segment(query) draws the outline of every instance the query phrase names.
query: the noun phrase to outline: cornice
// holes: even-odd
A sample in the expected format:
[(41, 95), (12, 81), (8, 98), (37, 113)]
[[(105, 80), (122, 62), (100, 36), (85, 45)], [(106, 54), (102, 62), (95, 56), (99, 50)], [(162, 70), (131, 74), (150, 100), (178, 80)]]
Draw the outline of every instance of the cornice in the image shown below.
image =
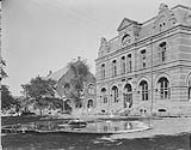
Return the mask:
[[(117, 49), (112, 52), (100, 57), (95, 60), (97, 62), (103, 59), (105, 59), (109, 57), (115, 56), (116, 54), (121, 53), (127, 50), (127, 49), (130, 50), (136, 49), (142, 45), (146, 44), (147, 45), (153, 43), (155, 43), (158, 39), (159, 38), (163, 37), (167, 35), (170, 36), (180, 33), (186, 33), (181, 31), (184, 30), (191, 31), (191, 27), (190, 26), (178, 25), (176, 26), (175, 26), (169, 29), (159, 33), (153, 35), (140, 40), (133, 43), (132, 44), (122, 48)], [(171, 33), (175, 32), (174, 34)], [(179, 32), (176, 32), (177, 30)], [(188, 32), (187, 34), (189, 34)]]

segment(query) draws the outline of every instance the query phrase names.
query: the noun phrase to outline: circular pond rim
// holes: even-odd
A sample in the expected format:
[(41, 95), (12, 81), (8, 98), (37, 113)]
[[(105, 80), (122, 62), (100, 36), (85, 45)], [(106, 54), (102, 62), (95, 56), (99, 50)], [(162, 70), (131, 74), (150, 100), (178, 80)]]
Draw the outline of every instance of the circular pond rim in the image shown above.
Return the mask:
[(6, 134), (13, 133), (22, 133), (26, 134), (28, 133), (45, 134), (56, 134), (60, 133), (67, 134), (77, 134), (82, 135), (86, 134), (87, 136), (87, 134), (96, 135), (105, 135), (118, 134), (131, 133), (138, 132), (142, 132), (148, 130), (150, 130), (152, 127), (148, 125), (144, 124), (142, 124), (139, 128), (128, 130), (111, 131), (104, 132), (104, 131), (95, 132), (93, 131), (89, 132), (91, 131), (86, 131), (74, 130), (76, 131), (68, 130), (56, 130), (52, 131), (48, 130), (32, 129), (26, 129), (25, 127), (25, 130), (19, 129), (19, 130), (13, 127), (20, 125), (22, 124), (14, 124), (16, 125), (11, 125), (3, 126), (2, 129), (2, 133), (8, 133)]

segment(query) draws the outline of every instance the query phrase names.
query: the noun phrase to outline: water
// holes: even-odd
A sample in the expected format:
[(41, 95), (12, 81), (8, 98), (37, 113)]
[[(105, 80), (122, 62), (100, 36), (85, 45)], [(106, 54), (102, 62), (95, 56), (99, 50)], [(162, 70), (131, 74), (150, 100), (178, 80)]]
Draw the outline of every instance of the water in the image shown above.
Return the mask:
[(2, 129), (9, 129), (11, 133), (19, 132), (32, 131), (40, 133), (55, 133), (59, 132), (59, 133), (63, 132), (87, 134), (103, 134), (122, 133), (127, 133), (141, 131), (145, 130), (149, 128), (146, 124), (140, 121), (116, 121), (106, 120), (108, 121), (101, 120), (93, 121), (86, 123), (88, 124), (82, 127), (77, 126), (77, 127), (69, 125), (67, 120), (61, 120), (59, 121), (42, 121), (34, 122), (26, 124), (19, 124), (8, 126)]
[[(31, 133), (23, 134), (19, 133), (15, 134), (9, 134), (2, 136), (2, 143), (3, 149), (8, 150), (62, 150), (124, 150), (191, 150), (191, 135), (190, 119), (186, 119), (182, 120), (176, 120), (178, 119), (170, 120), (157, 120), (151, 123), (155, 127), (151, 130), (146, 130), (142, 132), (127, 133), (123, 133), (110, 135), (97, 134), (61, 133)], [(122, 121), (112, 122), (108, 121), (103, 123), (97, 122), (95, 126), (99, 126), (101, 124), (100, 130), (104, 131), (112, 131), (116, 130), (119, 131), (127, 126), (127, 130), (131, 130), (133, 126), (133, 130), (137, 127), (136, 125), (124, 125), (130, 122)], [(62, 121), (50, 122), (46, 122), (34, 122), (29, 125), (38, 125), (38, 128), (44, 131), (57, 129), (57, 126), (66, 123)], [(93, 124), (89, 126), (88, 125), (88, 129), (92, 129)], [(176, 132), (175, 136), (174, 134), (170, 135), (172, 133)], [(131, 124), (137, 123), (132, 121)], [(162, 134), (164, 135), (155, 135), (156, 134)], [(177, 132), (181, 130), (181, 133)], [(105, 124), (106, 128), (103, 124)]]

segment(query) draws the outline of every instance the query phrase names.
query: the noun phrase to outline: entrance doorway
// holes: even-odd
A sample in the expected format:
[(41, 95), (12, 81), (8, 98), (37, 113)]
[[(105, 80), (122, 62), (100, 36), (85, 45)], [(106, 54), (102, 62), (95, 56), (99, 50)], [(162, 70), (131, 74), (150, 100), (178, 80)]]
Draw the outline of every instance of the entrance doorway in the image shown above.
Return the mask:
[(131, 108), (133, 103), (132, 90), (132, 86), (130, 84), (126, 84), (124, 88), (123, 96), (124, 98), (124, 108)]

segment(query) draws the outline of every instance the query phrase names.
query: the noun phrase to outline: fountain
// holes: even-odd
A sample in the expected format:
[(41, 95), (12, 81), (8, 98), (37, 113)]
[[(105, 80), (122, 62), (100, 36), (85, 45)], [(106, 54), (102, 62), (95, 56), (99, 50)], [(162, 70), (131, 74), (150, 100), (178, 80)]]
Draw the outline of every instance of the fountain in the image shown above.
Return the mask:
[(70, 133), (91, 134), (111, 134), (128, 133), (142, 131), (147, 130), (151, 127), (150, 126), (140, 121), (117, 120), (93, 120), (85, 122), (85, 121), (80, 120), (79, 119), (77, 123), (75, 120), (57, 120), (53, 121), (41, 121), (33, 122), (25, 124), (18, 124), (10, 126), (6, 126), (2, 127), (2, 132), (5, 133), (29, 133), (27, 132), (33, 133), (31, 132), (38, 133)]

